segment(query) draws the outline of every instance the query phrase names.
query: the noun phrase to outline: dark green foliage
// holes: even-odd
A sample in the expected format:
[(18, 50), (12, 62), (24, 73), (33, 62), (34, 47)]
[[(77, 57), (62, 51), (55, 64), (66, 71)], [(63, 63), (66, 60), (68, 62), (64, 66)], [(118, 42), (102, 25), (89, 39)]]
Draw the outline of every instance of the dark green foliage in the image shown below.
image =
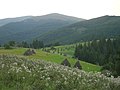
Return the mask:
[(107, 69), (105, 70), (110, 70), (110, 73), (111, 71), (113, 75), (116, 76), (120, 75), (120, 52), (119, 54), (120, 50), (120, 46), (119, 48), (120, 42), (120, 37), (115, 37), (111, 39), (106, 39), (96, 40), (89, 42), (88, 42), (83, 45), (81, 44), (77, 46), (76, 47), (74, 55), (75, 57), (81, 60), (83, 60), (87, 62), (94, 63), (92, 64), (97, 64), (103, 66), (102, 70)]
[(61, 43), (57, 42), (52, 46), (60, 46), (60, 44)]
[(12, 49), (12, 48), (9, 44), (5, 44), (4, 47), (6, 49)]
[[(54, 46), (58, 46), (62, 45), (58, 42), (53, 43), (47, 44), (46, 43), (45, 47), (50, 47)], [(45, 40), (44, 42), (46, 42)]]
[(44, 47), (44, 43), (41, 41), (37, 40), (33, 40), (32, 43), (28, 43), (25, 41), (20, 42), (22, 43), (17, 43), (18, 48), (19, 47), (30, 48), (39, 49)]
[(21, 47), (28, 48), (29, 48), (29, 44), (25, 41), (24, 40), (21, 44)]
[(44, 46), (43, 42), (38, 40), (33, 40), (32, 44), (31, 42), (31, 47), (37, 49), (45, 47)]
[(7, 49), (11, 49), (16, 46), (16, 42), (14, 41), (9, 41), (8, 43), (4, 44), (4, 48)]
[(115, 62), (115, 66), (116, 76), (119, 75), (120, 77), (120, 52), (119, 54), (119, 58), (117, 58)]
[(8, 43), (9, 45), (14, 47), (16, 43), (15, 41), (9, 41)]

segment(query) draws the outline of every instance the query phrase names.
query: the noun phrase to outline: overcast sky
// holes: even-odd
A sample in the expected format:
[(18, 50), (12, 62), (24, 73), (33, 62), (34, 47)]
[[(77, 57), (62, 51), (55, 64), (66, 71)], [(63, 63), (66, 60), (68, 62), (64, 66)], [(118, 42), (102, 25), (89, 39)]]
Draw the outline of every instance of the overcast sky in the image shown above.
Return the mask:
[(58, 13), (81, 18), (88, 19), (97, 17), (105, 15), (115, 15), (120, 16), (120, 0), (0, 0), (0, 19), (5, 18), (14, 17), (25, 16), (29, 15), (38, 16), (47, 14), (52, 13)]

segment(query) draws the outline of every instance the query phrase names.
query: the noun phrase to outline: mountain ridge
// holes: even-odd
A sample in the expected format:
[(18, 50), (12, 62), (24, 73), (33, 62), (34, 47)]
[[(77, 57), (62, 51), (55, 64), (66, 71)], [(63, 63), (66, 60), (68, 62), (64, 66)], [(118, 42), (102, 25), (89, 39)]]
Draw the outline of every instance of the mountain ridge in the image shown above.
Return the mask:
[(21, 41), (25, 40), (26, 41), (30, 41), (37, 37), (38, 36), (42, 35), (42, 34), (47, 32), (50, 31), (55, 30), (62, 27), (67, 26), (71, 24), (75, 23), (79, 21), (83, 21), (85, 19), (80, 19), (64, 15), (58, 14), (47, 14), (49, 15), (38, 16), (34, 16), (31, 18), (29, 18), (19, 22), (12, 22), (0, 27), (0, 43), (4, 43), (8, 41), (9, 40)]
[(0, 19), (0, 26), (2, 26), (12, 22), (17, 22), (22, 21), (29, 18), (34, 17), (32, 16), (20, 16), (22, 17), (9, 18)]
[(88, 20), (82, 21), (83, 22), (78, 22), (66, 27), (64, 27), (56, 31), (53, 31), (45, 34), (39, 37), (36, 37), (39, 39), (43, 41), (45, 41), (45, 43), (49, 44), (51, 43), (60, 42), (64, 44), (75, 43), (75, 42), (84, 41), (97, 39), (106, 38), (112, 37), (120, 34), (120, 16), (111, 16), (105, 15), (107, 16), (104, 16)]

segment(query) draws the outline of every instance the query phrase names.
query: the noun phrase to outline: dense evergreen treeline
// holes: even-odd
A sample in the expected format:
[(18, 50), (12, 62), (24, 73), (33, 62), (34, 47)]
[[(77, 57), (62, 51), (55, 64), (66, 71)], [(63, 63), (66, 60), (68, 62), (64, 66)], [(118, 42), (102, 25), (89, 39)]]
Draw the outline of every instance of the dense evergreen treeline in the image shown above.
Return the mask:
[(14, 41), (9, 41), (8, 43), (4, 44), (5, 49), (9, 49), (13, 47), (17, 47), (30, 48), (39, 49), (44, 47), (44, 43), (42, 41), (36, 40), (34, 40), (30, 43), (25, 42), (27, 41), (23, 41), (20, 43), (21, 42), (18, 43)]
[(119, 47), (120, 43), (120, 37), (116, 37), (113, 39), (104, 39), (88, 42), (87, 41), (84, 45), (82, 44), (77, 45), (75, 50), (75, 54), (74, 54), (76, 58), (83, 60), (87, 62), (93, 63), (96, 64), (103, 66), (102, 70), (103, 69), (106, 69), (112, 72), (113, 75), (116, 76), (120, 75), (120, 45)]
[[(3, 45), (5, 48), (5, 49), (9, 49), (13, 47), (17, 47), (30, 48), (38, 49), (46, 47), (58, 46), (61, 45), (59, 42), (53, 43), (46, 45), (42, 42), (44, 41), (36, 40), (34, 40), (30, 43), (26, 42), (27, 41), (18, 42), (14, 41), (10, 41), (6, 43)], [(0, 47), (2, 46), (1, 44)]]

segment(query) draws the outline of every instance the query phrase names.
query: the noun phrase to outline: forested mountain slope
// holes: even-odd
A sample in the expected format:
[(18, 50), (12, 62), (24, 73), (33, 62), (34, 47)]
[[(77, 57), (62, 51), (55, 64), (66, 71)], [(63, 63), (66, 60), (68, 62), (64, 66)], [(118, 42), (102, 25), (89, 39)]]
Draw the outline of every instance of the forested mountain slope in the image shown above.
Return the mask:
[(73, 24), (69, 26), (62, 28), (61, 29), (50, 32), (38, 37), (38, 39), (39, 39), (45, 42), (46, 43), (50, 43), (59, 42), (63, 44), (67, 44), (76, 42), (81, 41), (85, 41), (98, 39), (112, 37), (120, 34), (120, 17), (118, 16), (104, 16), (96, 18), (88, 20), (87, 20)]
[(0, 43), (4, 43), (8, 41), (8, 40), (23, 41), (23, 40), (26, 41), (30, 41), (35, 38), (35, 37), (40, 36), (44, 33), (50, 31), (66, 26), (70, 25), (71, 24), (75, 23), (79, 21), (83, 21), (84, 19), (77, 18), (69, 16), (59, 14), (55, 13), (50, 14), (41, 16), (35, 16), (28, 19), (22, 20), (24, 21), (16, 22), (9, 23), (5, 25), (0, 27)]

